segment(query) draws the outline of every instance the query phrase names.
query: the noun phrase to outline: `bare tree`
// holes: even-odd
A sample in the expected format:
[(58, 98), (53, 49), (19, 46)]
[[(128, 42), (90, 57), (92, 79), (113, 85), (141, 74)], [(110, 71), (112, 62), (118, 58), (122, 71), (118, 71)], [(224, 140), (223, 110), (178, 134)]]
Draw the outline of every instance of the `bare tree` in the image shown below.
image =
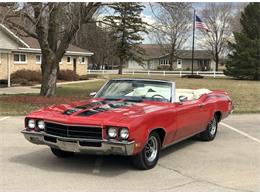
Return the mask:
[(0, 17), (3, 23), (21, 35), (32, 37), (38, 40), (42, 54), (42, 62), (41, 66), (42, 74), (42, 82), (40, 94), (44, 96), (54, 96), (56, 88), (57, 74), (59, 70), (59, 62), (69, 46), (76, 33), (82, 25), (91, 21), (94, 14), (101, 5), (101, 3), (59, 3), (50, 2), (52, 3), (38, 2), (37, 3), (29, 2), (27, 3), (1, 3), (1, 6), (5, 8), (6, 11), (0, 13)]
[(95, 53), (92, 57), (91, 55), (91, 63), (96, 65), (99, 70), (101, 66), (106, 65), (112, 65), (113, 63), (113, 58), (115, 61), (115, 44), (111, 35), (111, 29), (109, 26), (105, 25), (102, 26), (95, 23), (90, 23), (82, 26), (82, 28), (77, 32), (75, 40), (75, 44), (81, 47), (89, 50)]
[(152, 10), (157, 10), (153, 12), (156, 23), (153, 27), (152, 35), (153, 35), (157, 43), (159, 44), (163, 51), (163, 53), (169, 55), (170, 63), (170, 70), (173, 70), (173, 64), (176, 59), (177, 53), (179, 49), (183, 48), (183, 46), (189, 37), (190, 36), (191, 18), (191, 13), (190, 11), (191, 7), (191, 3), (170, 2), (170, 3), (163, 2), (156, 5), (152, 5)]
[(206, 48), (211, 51), (213, 58), (215, 62), (215, 70), (218, 71), (219, 58), (222, 53), (226, 50), (228, 42), (232, 37), (232, 13), (232, 3), (207, 3), (205, 8), (202, 12), (203, 20), (206, 24), (210, 31), (211, 32), (202, 31), (200, 32), (204, 35), (200, 37), (202, 38), (201, 42), (204, 46)]

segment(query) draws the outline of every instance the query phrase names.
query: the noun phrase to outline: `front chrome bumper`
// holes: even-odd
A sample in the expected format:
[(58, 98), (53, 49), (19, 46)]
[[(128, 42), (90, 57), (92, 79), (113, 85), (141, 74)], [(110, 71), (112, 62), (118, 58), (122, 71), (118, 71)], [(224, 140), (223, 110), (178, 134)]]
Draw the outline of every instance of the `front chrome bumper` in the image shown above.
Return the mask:
[(133, 141), (130, 142), (126, 141), (121, 142), (112, 140), (92, 140), (88, 139), (72, 138), (62, 137), (50, 135), (43, 132), (35, 132), (23, 130), (21, 132), (30, 143), (41, 145), (47, 145), (51, 147), (66, 151), (75, 152), (82, 152), (98, 154), (113, 154), (124, 155), (128, 156), (133, 155), (134, 147), (135, 142)]

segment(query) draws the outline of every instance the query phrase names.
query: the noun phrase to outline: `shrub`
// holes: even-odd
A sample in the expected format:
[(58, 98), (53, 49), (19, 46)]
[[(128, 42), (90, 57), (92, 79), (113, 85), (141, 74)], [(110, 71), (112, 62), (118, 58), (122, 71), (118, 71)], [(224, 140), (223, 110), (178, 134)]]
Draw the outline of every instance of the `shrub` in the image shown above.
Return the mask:
[(159, 65), (157, 69), (160, 70), (170, 70), (170, 66), (168, 65)]
[(194, 75), (183, 75), (182, 78), (189, 78), (200, 79), (205, 78), (201, 75), (197, 75), (193, 74)]
[(23, 86), (33, 85), (31, 84), (33, 83), (25, 79), (21, 78), (17, 78), (13, 80), (13, 83), (19, 84)]
[(89, 75), (81, 75), (83, 76), (79, 76), (79, 80), (89, 80)]
[(78, 74), (77, 75), (74, 71), (70, 70), (60, 70), (58, 76), (58, 80), (71, 81), (76, 81), (80, 79), (78, 78), (80, 78)]
[(40, 71), (36, 71), (23, 69), (21, 70), (19, 70), (11, 74), (11, 82), (14, 83), (19, 83), (23, 84), (21, 83), (27, 84), (25, 83), (29, 84), (31, 82), (36, 82), (40, 83), (42, 79), (41, 73)]
[[(41, 82), (42, 78), (41, 72), (40, 71), (36, 71), (23, 69), (21, 70), (19, 70), (11, 74), (11, 82), (15, 84), (28, 85), (30, 85), (36, 82), (39, 83)], [(58, 79), (60, 80), (69, 81), (79, 80), (79, 75), (74, 73), (74, 71), (70, 70), (60, 70), (58, 75)]]

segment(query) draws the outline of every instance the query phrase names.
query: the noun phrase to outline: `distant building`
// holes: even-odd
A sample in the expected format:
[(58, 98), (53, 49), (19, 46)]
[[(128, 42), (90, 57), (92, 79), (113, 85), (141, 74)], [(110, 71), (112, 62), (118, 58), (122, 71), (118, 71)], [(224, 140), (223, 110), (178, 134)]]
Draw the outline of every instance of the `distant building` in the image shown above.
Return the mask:
[[(127, 68), (130, 69), (147, 69), (152, 70), (161, 69), (169, 67), (170, 63), (169, 54), (165, 54), (160, 46), (161, 45), (153, 44), (143, 44), (142, 47), (145, 51), (145, 55), (142, 56), (144, 60), (143, 63), (138, 63), (130, 59), (127, 63)], [(208, 50), (195, 50), (194, 53), (194, 70), (205, 71), (214, 69), (214, 64), (212, 56)], [(176, 59), (173, 63), (173, 69), (176, 70), (191, 70), (192, 58), (192, 50), (179, 50), (177, 53)]]
[[(2, 24), (0, 24), (0, 80), (7, 80), (9, 75), (18, 70), (24, 69), (33, 70), (41, 70), (41, 60), (42, 62), (41, 50), (38, 42), (36, 39), (29, 37), (19, 37), (12, 31)], [(69, 47), (63, 57), (60, 63), (60, 69), (63, 70), (67, 69), (72, 70), (76, 70), (76, 74), (83, 75), (87, 74), (88, 58), (94, 54), (86, 50), (73, 45), (69, 45)]]

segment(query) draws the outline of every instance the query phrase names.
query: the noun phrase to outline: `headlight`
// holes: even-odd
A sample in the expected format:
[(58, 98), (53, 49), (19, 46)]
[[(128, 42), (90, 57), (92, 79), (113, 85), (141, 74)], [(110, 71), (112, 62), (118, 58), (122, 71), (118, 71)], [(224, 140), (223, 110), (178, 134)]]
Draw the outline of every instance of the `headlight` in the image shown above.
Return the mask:
[(117, 129), (114, 127), (110, 127), (108, 130), (108, 134), (109, 138), (116, 138), (117, 134)]
[(39, 120), (38, 123), (38, 128), (42, 130), (46, 129), (45, 128), (45, 124), (43, 120)]
[(123, 139), (128, 139), (129, 135), (129, 130), (126, 128), (122, 128), (120, 131), (120, 138)]
[(28, 126), (30, 129), (34, 129), (35, 127), (35, 120), (31, 119), (28, 121)]

